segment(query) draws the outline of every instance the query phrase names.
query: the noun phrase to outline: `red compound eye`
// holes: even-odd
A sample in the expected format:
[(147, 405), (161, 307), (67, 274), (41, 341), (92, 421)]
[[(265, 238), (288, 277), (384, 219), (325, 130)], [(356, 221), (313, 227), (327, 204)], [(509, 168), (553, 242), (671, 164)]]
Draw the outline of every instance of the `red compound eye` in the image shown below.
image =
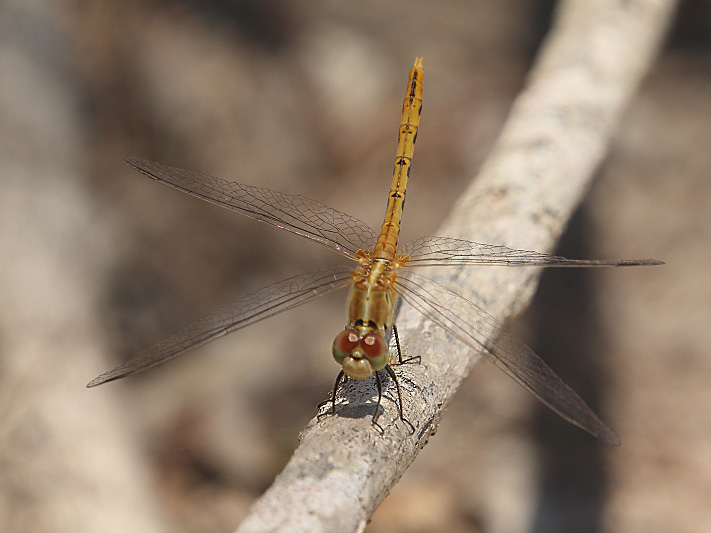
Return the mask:
[(357, 344), (359, 339), (358, 335), (354, 331), (346, 329), (339, 334), (337, 338), (338, 343), (340, 348), (345, 352), (350, 352)]
[(332, 352), (335, 359), (341, 364), (344, 358), (349, 355), (358, 344), (359, 337), (356, 332), (350, 329), (345, 329), (338, 334), (333, 341)]
[(368, 334), (361, 340), (361, 347), (368, 358), (378, 358), (388, 353), (388, 348), (384, 338), (382, 336), (373, 334)]

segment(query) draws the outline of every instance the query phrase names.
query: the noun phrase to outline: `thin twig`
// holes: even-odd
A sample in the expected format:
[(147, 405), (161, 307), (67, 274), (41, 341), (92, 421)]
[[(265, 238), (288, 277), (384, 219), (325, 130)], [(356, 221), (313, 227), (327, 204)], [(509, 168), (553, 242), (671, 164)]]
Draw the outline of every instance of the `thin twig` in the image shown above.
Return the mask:
[[(519, 96), (493, 152), (437, 234), (540, 251), (550, 251), (588, 187), (593, 174), (604, 155), (616, 122), (653, 60), (675, 4), (672, 0), (626, 2), (621, 0), (568, 1), (560, 5), (554, 27), (544, 45), (524, 91)], [(337, 415), (314, 421), (302, 433), (300, 446), (270, 489), (255, 503), (238, 532), (267, 531), (362, 531), (370, 516), (417, 455), (435, 429), (441, 413), (478, 357), (406, 305), (396, 320), (409, 354), (421, 355), (423, 364), (399, 367), (405, 414), (417, 429), (413, 435), (398, 418), (391, 386), (383, 402), (384, 412), (379, 420), (386, 431), (381, 435), (371, 425), (373, 383), (349, 384), (342, 395), (348, 400)], [(520, 311), (532, 296), (540, 273), (537, 269), (451, 267), (425, 274), (458, 290), (503, 320)]]

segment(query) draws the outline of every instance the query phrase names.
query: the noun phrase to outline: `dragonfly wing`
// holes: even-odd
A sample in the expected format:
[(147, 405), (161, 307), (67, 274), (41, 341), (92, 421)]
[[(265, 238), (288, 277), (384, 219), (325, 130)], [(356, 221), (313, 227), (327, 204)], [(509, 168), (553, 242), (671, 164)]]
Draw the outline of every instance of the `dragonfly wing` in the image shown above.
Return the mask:
[(155, 344), (125, 363), (99, 376), (87, 384), (87, 387), (93, 387), (154, 366), (189, 350), (259, 321), (308, 302), (322, 295), (349, 285), (351, 269), (346, 265), (293, 277), (265, 287), (245, 297), (190, 325), (171, 336)]
[(429, 236), (418, 238), (408, 243), (402, 248), (402, 252), (411, 258), (403, 267), (412, 267), (452, 265), (525, 266), (562, 267), (638, 266), (643, 265), (658, 265), (664, 262), (650, 259), (638, 260), (586, 260), (572, 259), (531, 251), (514, 249), (499, 245), (486, 244), (446, 237)]
[(358, 219), (300, 195), (288, 195), (258, 187), (231, 182), (215, 177), (169, 166), (135, 157), (124, 157), (124, 161), (133, 168), (158, 181), (202, 199), (317, 242), (354, 260), (358, 249), (370, 250), (377, 239), (377, 233)]
[(573, 390), (565, 384), (541, 358), (493, 317), (474, 303), (433, 280), (410, 272), (406, 277), (399, 277), (396, 282), (396, 291), (406, 302), (468, 346), (481, 353), (543, 403), (566, 420), (605, 441), (617, 445), (619, 440), (615, 433), (602, 422)]

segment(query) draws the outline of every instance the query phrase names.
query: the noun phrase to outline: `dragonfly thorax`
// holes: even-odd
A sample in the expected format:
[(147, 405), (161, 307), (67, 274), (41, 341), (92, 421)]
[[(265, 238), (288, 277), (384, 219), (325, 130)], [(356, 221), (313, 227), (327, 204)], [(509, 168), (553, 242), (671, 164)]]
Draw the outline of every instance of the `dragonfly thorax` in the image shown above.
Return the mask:
[(365, 262), (352, 273), (352, 283), (348, 301), (348, 325), (352, 327), (367, 326), (379, 330), (383, 336), (392, 327), (396, 295), (392, 285), (397, 277), (390, 261), (376, 260)]

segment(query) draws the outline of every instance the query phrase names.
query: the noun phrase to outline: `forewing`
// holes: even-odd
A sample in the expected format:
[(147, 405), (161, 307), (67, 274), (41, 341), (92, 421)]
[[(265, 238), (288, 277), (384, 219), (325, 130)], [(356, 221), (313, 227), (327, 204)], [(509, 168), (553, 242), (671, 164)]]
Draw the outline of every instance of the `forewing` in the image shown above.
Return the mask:
[(125, 363), (99, 376), (88, 383), (86, 387), (92, 387), (118, 379), (161, 363), (189, 350), (259, 321), (308, 302), (322, 295), (346, 286), (350, 283), (350, 269), (347, 265), (293, 277), (265, 287), (219, 310), (215, 313), (190, 325), (171, 336), (155, 344)]
[(377, 239), (377, 234), (363, 222), (349, 215), (331, 208), (321, 203), (299, 195), (289, 195), (258, 187), (231, 182), (215, 177), (165, 165), (136, 157), (123, 157), (127, 164), (155, 180), (190, 194), (260, 221), (265, 222), (317, 242), (354, 260), (358, 249), (370, 250)]
[(664, 262), (651, 259), (637, 260), (589, 260), (571, 259), (533, 251), (514, 249), (499, 245), (492, 245), (445, 237), (429, 236), (415, 239), (403, 246), (402, 253), (411, 257), (402, 267), (414, 267), (452, 265), (525, 266), (562, 267), (638, 266), (643, 265), (658, 265)]
[(619, 438), (591, 410), (580, 397), (557, 376), (534, 352), (493, 317), (477, 305), (444, 286), (428, 278), (409, 272), (406, 277), (398, 277), (395, 287), (397, 292), (406, 302), (461, 341), (483, 355), (561, 417), (595, 436), (612, 444), (619, 444)]

